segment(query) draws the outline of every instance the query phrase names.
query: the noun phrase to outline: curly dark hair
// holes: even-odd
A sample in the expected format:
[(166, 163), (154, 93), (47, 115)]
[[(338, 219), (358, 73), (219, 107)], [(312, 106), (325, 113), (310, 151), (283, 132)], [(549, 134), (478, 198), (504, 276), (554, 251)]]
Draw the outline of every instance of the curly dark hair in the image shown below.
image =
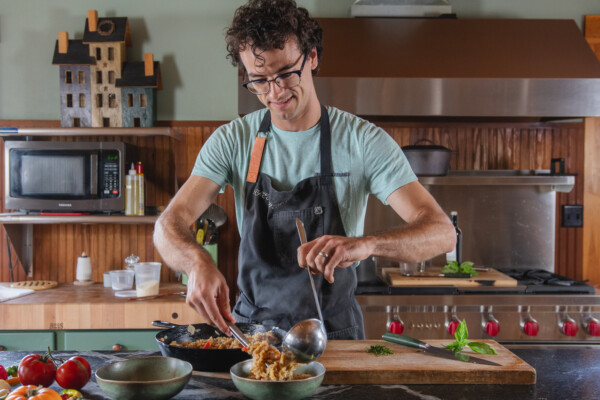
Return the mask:
[[(249, 46), (258, 60), (265, 60), (260, 55), (263, 51), (273, 49), (283, 49), (286, 42), (290, 37), (296, 37), (300, 48), (303, 54), (308, 54), (315, 46), (320, 64), (322, 53), (322, 30), (316, 21), (311, 17), (306, 9), (297, 6), (294, 0), (250, 0), (246, 5), (239, 7), (236, 11), (231, 26), (226, 30), (227, 56), (233, 65), (245, 72), (239, 53)], [(318, 66), (312, 71), (313, 75), (318, 71)]]

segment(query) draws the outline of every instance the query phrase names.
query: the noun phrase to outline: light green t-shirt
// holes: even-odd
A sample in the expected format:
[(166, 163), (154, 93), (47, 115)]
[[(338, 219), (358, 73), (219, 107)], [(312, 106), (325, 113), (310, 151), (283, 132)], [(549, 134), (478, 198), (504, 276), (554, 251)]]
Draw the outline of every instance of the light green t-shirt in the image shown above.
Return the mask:
[[(362, 236), (368, 196), (371, 192), (386, 205), (388, 196), (398, 188), (417, 179), (399, 146), (384, 130), (361, 118), (330, 106), (328, 112), (330, 121), (332, 142), (332, 159), (335, 190), (346, 234), (353, 237)], [(250, 157), (260, 123), (267, 110), (266, 108), (242, 117), (220, 127), (212, 134), (199, 152), (192, 174), (208, 178), (224, 188), (228, 183), (234, 189), (238, 228), (241, 233), (243, 219), (244, 189)], [(275, 189), (279, 191), (289, 191), (300, 181), (320, 173), (320, 124), (305, 131), (297, 132), (284, 131), (271, 124), (262, 159), (260, 172), (269, 176)]]

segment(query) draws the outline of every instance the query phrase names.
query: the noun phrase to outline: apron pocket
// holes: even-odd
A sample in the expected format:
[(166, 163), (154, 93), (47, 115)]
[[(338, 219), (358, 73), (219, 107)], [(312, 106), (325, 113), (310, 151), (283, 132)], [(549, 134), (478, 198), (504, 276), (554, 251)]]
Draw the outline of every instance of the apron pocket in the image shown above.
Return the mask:
[(348, 308), (346, 311), (338, 313), (333, 317), (325, 318), (325, 322), (328, 340), (354, 340), (359, 339), (360, 330), (352, 308)]
[(364, 339), (364, 330), (362, 314), (360, 307), (353, 296), (347, 301), (340, 302), (334, 307), (323, 310), (328, 339), (333, 340), (351, 340)]
[(329, 332), (328, 330), (327, 334), (328, 340), (358, 340), (365, 339), (359, 333), (359, 326), (353, 326), (341, 330)]
[(246, 323), (257, 323), (257, 321), (251, 319), (252, 315), (258, 308), (253, 304), (250, 301), (244, 293), (240, 291), (240, 295), (232, 311), (232, 312), (235, 317), (237, 322)]
[(302, 220), (305, 228), (308, 241), (324, 235), (324, 212), (323, 207), (317, 206), (301, 210), (273, 212), (270, 222), (274, 237), (275, 249), (277, 257), (281, 260), (282, 265), (298, 265), (297, 258), (297, 249), (300, 245), (300, 241), (295, 221), (297, 217)]

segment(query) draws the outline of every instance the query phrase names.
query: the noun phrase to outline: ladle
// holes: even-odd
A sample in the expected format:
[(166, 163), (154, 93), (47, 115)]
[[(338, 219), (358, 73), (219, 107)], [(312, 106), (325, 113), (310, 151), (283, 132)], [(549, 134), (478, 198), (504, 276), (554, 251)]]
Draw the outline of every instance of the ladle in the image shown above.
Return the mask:
[[(285, 336), (283, 340), (283, 347), (290, 351), (296, 358), (300, 362), (309, 362), (314, 361), (324, 352), (327, 342), (327, 338), (321, 309), (310, 269), (307, 268), (312, 291), (319, 317), (319, 319), (308, 319), (299, 322), (292, 327)], [(300, 219), (296, 219), (296, 224), (302, 245), (307, 242), (304, 226)]]

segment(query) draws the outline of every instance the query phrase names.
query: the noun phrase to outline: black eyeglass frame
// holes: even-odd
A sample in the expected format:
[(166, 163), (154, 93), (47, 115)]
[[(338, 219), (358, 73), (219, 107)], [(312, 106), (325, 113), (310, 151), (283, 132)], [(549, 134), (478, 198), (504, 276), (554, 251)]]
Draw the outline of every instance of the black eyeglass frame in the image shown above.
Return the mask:
[[(276, 76), (272, 79), (268, 80), (269, 79), (260, 79), (248, 81), (242, 84), (243, 87), (252, 93), (258, 95), (270, 93), (271, 87), (270, 83), (273, 82), (281, 89), (290, 89), (299, 86), (301, 82), (302, 72), (309, 54), (305, 54), (302, 64), (300, 69), (283, 73)], [(281, 86), (277, 82), (277, 80), (285, 76), (289, 76), (293, 74), (297, 74), (300, 80), (298, 84), (294, 86), (285, 88)], [(266, 82), (268, 85), (268, 91), (260, 93), (256, 93), (251, 90), (248, 86), (249, 85), (258, 82)]]

